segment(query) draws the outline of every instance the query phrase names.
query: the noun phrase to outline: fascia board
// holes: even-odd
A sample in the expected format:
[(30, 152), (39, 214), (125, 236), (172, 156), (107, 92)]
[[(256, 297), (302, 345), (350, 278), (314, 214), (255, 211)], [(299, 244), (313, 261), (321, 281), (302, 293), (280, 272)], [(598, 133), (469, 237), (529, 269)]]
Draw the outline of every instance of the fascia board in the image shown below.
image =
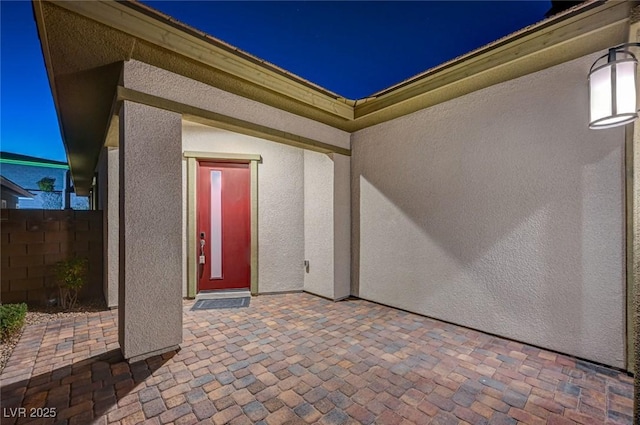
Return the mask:
[(177, 28), (156, 18), (133, 9), (129, 4), (112, 1), (61, 1), (54, 4), (68, 10), (143, 40), (243, 79), (247, 81), (315, 107), (344, 119), (350, 120), (354, 118), (353, 108), (346, 99), (332, 97), (318, 90), (294, 80), (291, 76), (283, 75), (270, 69), (266, 66), (249, 60), (250, 56), (237, 50), (231, 51), (215, 45), (213, 39), (208, 40), (189, 34), (183, 29)]
[[(521, 33), (510, 36), (432, 69), (400, 85), (396, 88), (391, 88), (365, 99), (356, 102), (355, 111), (356, 122), (363, 117), (394, 107), (404, 102), (415, 100), (445, 86), (465, 80), (469, 80), (480, 74), (489, 72), (502, 66), (555, 47), (568, 41), (616, 26), (626, 26), (632, 5), (627, 1), (615, 1), (602, 4), (594, 3), (588, 11), (580, 9), (577, 14), (556, 23), (543, 22)], [(560, 49), (554, 61), (559, 63), (573, 59), (575, 55), (572, 51)], [(504, 81), (523, 75), (526, 71), (518, 75), (507, 73), (500, 79)], [(599, 46), (593, 46), (591, 50), (598, 50)], [(585, 38), (585, 46), (589, 43)], [(426, 107), (422, 106), (415, 110)]]

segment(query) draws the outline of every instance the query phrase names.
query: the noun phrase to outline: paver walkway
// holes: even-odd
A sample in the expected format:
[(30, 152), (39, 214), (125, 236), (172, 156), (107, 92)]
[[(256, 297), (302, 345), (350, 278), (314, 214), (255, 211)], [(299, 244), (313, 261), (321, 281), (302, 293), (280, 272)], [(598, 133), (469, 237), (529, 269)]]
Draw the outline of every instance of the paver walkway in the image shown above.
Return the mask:
[[(116, 312), (91, 313), (85, 318), (63, 320), (27, 328), (2, 375), (2, 424), (137, 424), (189, 424), (312, 423), (335, 424), (351, 423), (410, 424), (511, 424), (632, 423), (632, 379), (625, 374), (543, 350), (360, 300), (334, 303), (305, 293), (254, 297), (249, 308), (230, 310), (189, 311), (194, 301), (184, 302), (184, 342), (181, 350), (129, 365), (118, 354)], [(56, 419), (19, 418), (14, 409), (20, 407), (41, 415), (53, 411), (31, 408), (55, 408)]]

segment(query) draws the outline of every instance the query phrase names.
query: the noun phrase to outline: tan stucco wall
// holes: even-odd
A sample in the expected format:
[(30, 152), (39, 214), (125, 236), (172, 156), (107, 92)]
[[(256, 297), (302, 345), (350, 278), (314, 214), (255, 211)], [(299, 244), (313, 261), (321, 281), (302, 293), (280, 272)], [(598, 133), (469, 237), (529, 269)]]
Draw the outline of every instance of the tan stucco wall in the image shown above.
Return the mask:
[(333, 230), (334, 214), (334, 201), (333, 197), (334, 177), (334, 166), (332, 158), (327, 154), (305, 151), (304, 156), (304, 249), (305, 259), (309, 261), (309, 268), (304, 274), (304, 290), (330, 299), (334, 299), (334, 234)]
[(353, 291), (361, 297), (617, 367), (624, 367), (624, 292), (623, 129), (592, 131), (587, 128), (588, 104), (586, 80), (594, 55), (478, 91), (471, 94), (352, 134)]
[(351, 293), (351, 181), (351, 157), (342, 155), (336, 153), (331, 155), (334, 166), (334, 199), (333, 203), (334, 209), (333, 225), (334, 227), (334, 299), (342, 299), (348, 297)]
[(235, 95), (163, 69), (157, 68), (142, 62), (132, 60), (124, 63), (124, 77), (125, 87), (203, 109), (289, 133), (343, 148), (349, 148), (350, 142), (350, 134), (346, 132), (300, 116)]
[[(349, 157), (336, 154), (325, 154), (309, 151), (186, 121), (183, 121), (183, 150), (188, 151), (261, 155), (262, 160), (258, 165), (258, 283), (259, 293), (305, 290), (332, 299), (343, 298), (349, 295), (350, 280), (349, 193)], [(186, 267), (187, 235), (187, 201), (186, 159), (183, 164), (183, 262)], [(305, 272), (303, 265), (304, 258), (311, 261), (309, 274)], [(186, 294), (186, 274), (183, 278), (183, 296)]]
[(304, 159), (304, 197), (305, 259), (309, 261), (309, 270), (305, 271), (304, 290), (334, 300), (344, 299), (350, 295), (350, 254), (351, 250), (350, 227), (350, 157), (338, 154), (323, 154), (305, 150)]

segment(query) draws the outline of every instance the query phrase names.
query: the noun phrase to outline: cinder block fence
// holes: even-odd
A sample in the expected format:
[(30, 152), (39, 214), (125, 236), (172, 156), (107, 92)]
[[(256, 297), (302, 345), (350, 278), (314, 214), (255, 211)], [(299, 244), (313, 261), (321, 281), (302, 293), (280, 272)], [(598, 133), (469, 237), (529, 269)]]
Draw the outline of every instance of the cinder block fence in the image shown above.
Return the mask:
[(25, 302), (32, 304), (41, 304), (52, 298), (57, 298), (57, 286), (55, 282), (55, 263), (76, 256), (87, 258), (89, 262), (87, 283), (80, 294), (80, 299), (102, 298), (103, 255), (102, 246), (102, 211), (48, 210), (18, 210), (2, 209), (1, 214), (1, 288), (0, 299), (2, 303)]

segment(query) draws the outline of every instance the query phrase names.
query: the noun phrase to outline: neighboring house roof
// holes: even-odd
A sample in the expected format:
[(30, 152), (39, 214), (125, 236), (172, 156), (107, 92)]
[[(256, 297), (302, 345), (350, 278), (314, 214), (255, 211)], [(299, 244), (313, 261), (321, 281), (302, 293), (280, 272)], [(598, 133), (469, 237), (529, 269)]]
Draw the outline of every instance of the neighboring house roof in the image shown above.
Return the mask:
[(58, 161), (42, 158), (7, 152), (0, 152), (0, 163), (20, 164), (21, 165), (54, 168), (68, 169), (68, 165), (66, 162)]
[(15, 183), (5, 177), (0, 175), (0, 186), (3, 192), (7, 192), (16, 196), (21, 197), (33, 198), (34, 195)]
[[(48, 74), (75, 185), (80, 193), (89, 188), (101, 148), (112, 143), (110, 135), (117, 134), (117, 102), (131, 100), (149, 104), (159, 101), (140, 92), (138, 97), (121, 87), (121, 62), (133, 59), (179, 74), (246, 98), (350, 132), (384, 122), (483, 88), (596, 52), (626, 41), (629, 18), (634, 3), (614, 1), (588, 1), (432, 69), (426, 71), (390, 88), (358, 100), (347, 99), (180, 22), (147, 6), (134, 1), (60, 2), (33, 0), (34, 11)], [(185, 114), (180, 105), (170, 104), (169, 109)]]

